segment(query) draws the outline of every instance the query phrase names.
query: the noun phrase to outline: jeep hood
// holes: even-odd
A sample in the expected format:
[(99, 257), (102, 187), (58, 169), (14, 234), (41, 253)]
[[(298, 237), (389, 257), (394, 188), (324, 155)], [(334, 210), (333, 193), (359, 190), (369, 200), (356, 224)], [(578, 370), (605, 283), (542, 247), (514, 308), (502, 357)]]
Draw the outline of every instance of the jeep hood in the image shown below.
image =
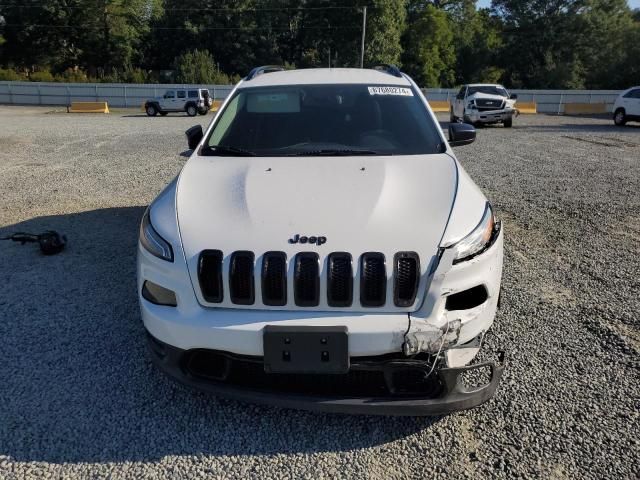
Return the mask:
[[(422, 279), (426, 281), (429, 265), (437, 251), (447, 224), (456, 194), (458, 172), (455, 160), (447, 154), (430, 155), (335, 157), (200, 157), (195, 155), (188, 161), (179, 177), (176, 198), (178, 224), (188, 267), (197, 295), (203, 303), (197, 281), (197, 262), (200, 252), (206, 249), (220, 249), (226, 257), (236, 250), (254, 251), (258, 272), (262, 254), (267, 251), (284, 251), (290, 260), (300, 251), (316, 251), (322, 262), (329, 253), (339, 251), (352, 253), (355, 271), (360, 255), (365, 252), (382, 252), (386, 256), (388, 277), (392, 274), (394, 253), (401, 251), (414, 251), (420, 255)], [(323, 245), (292, 243), (287, 240), (295, 235), (327, 237)], [(261, 305), (257, 293), (255, 307), (268, 308)], [(236, 307), (223, 302), (221, 306)]]

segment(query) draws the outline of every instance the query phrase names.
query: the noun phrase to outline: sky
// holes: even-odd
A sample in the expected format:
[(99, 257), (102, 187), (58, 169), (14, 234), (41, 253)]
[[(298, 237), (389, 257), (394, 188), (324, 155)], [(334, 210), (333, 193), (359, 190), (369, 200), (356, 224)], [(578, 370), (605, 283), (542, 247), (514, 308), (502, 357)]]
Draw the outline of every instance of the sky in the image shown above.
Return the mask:
[[(640, 0), (628, 0), (629, 5), (632, 9), (636, 8), (640, 8)], [(489, 7), (491, 2), (490, 0), (478, 0), (478, 7), (480, 8), (485, 7)]]

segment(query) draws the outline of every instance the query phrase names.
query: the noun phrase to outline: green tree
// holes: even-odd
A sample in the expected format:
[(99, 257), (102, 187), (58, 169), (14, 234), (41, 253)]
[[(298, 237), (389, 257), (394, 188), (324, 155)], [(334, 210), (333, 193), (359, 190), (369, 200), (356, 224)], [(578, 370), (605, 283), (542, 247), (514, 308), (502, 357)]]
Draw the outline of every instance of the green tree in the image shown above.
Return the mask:
[(213, 58), (207, 50), (194, 50), (183, 54), (176, 58), (175, 64), (176, 68), (176, 80), (179, 83), (192, 84), (225, 84), (229, 82), (228, 78), (225, 74), (218, 72)]
[(431, 5), (428, 5), (421, 10), (410, 13), (409, 26), (403, 38), (404, 46), (403, 62), (404, 68), (421, 87), (449, 87), (455, 84), (455, 59), (454, 35), (451, 23), (446, 12)]

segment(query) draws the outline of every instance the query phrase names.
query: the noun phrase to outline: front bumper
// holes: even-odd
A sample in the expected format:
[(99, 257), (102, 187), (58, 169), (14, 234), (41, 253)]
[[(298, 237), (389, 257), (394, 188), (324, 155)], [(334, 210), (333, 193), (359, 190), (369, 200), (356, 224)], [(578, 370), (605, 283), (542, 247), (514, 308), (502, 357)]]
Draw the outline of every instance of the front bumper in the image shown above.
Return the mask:
[(515, 115), (516, 111), (513, 109), (506, 109), (502, 110), (483, 111), (473, 110), (468, 110), (465, 112), (465, 116), (470, 121), (474, 123), (495, 123), (500, 122), (511, 119)]
[[(235, 400), (291, 408), (334, 413), (409, 416), (439, 415), (480, 406), (494, 395), (504, 368), (504, 354), (500, 352), (496, 361), (455, 368), (436, 368), (431, 375), (424, 377), (423, 373), (430, 370), (431, 362), (427, 359), (420, 361), (384, 357), (352, 358), (349, 374), (331, 375), (289, 375), (264, 373), (261, 357), (244, 357), (224, 352), (207, 351), (207, 355), (219, 358), (220, 367), (206, 376), (190, 366), (197, 351), (183, 350), (164, 343), (148, 334), (148, 344), (153, 360), (157, 367), (174, 380), (191, 387)], [(472, 388), (466, 387), (462, 377), (465, 372), (472, 372), (481, 369), (489, 369), (489, 381)], [(348, 380), (364, 381), (375, 377), (374, 373), (384, 380), (382, 386), (370, 385), (360, 392), (347, 385)], [(400, 385), (406, 385), (407, 377), (419, 385), (418, 392), (405, 391)], [(348, 393), (342, 394), (337, 390), (340, 385), (347, 387)], [(330, 391), (318, 390), (322, 385), (328, 386)], [(398, 382), (397, 375), (405, 379)], [(417, 374), (419, 379), (409, 376)]]

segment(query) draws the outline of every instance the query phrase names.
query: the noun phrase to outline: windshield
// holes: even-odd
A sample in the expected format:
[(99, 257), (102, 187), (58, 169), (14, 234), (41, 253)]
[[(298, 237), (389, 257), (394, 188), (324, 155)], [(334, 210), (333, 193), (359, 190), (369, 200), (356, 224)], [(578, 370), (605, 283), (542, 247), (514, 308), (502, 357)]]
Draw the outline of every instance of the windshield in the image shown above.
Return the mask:
[(507, 91), (503, 87), (497, 86), (470, 86), (468, 90), (468, 96), (472, 95), (479, 92), (484, 94), (497, 95), (504, 97), (508, 97)]
[(240, 88), (229, 102), (216, 124), (202, 153), (206, 155), (266, 155), (270, 156), (297, 155), (396, 155), (431, 154), (444, 151), (438, 124), (432, 120), (420, 98), (411, 88), (392, 86), (343, 85), (293, 85), (295, 86)]

